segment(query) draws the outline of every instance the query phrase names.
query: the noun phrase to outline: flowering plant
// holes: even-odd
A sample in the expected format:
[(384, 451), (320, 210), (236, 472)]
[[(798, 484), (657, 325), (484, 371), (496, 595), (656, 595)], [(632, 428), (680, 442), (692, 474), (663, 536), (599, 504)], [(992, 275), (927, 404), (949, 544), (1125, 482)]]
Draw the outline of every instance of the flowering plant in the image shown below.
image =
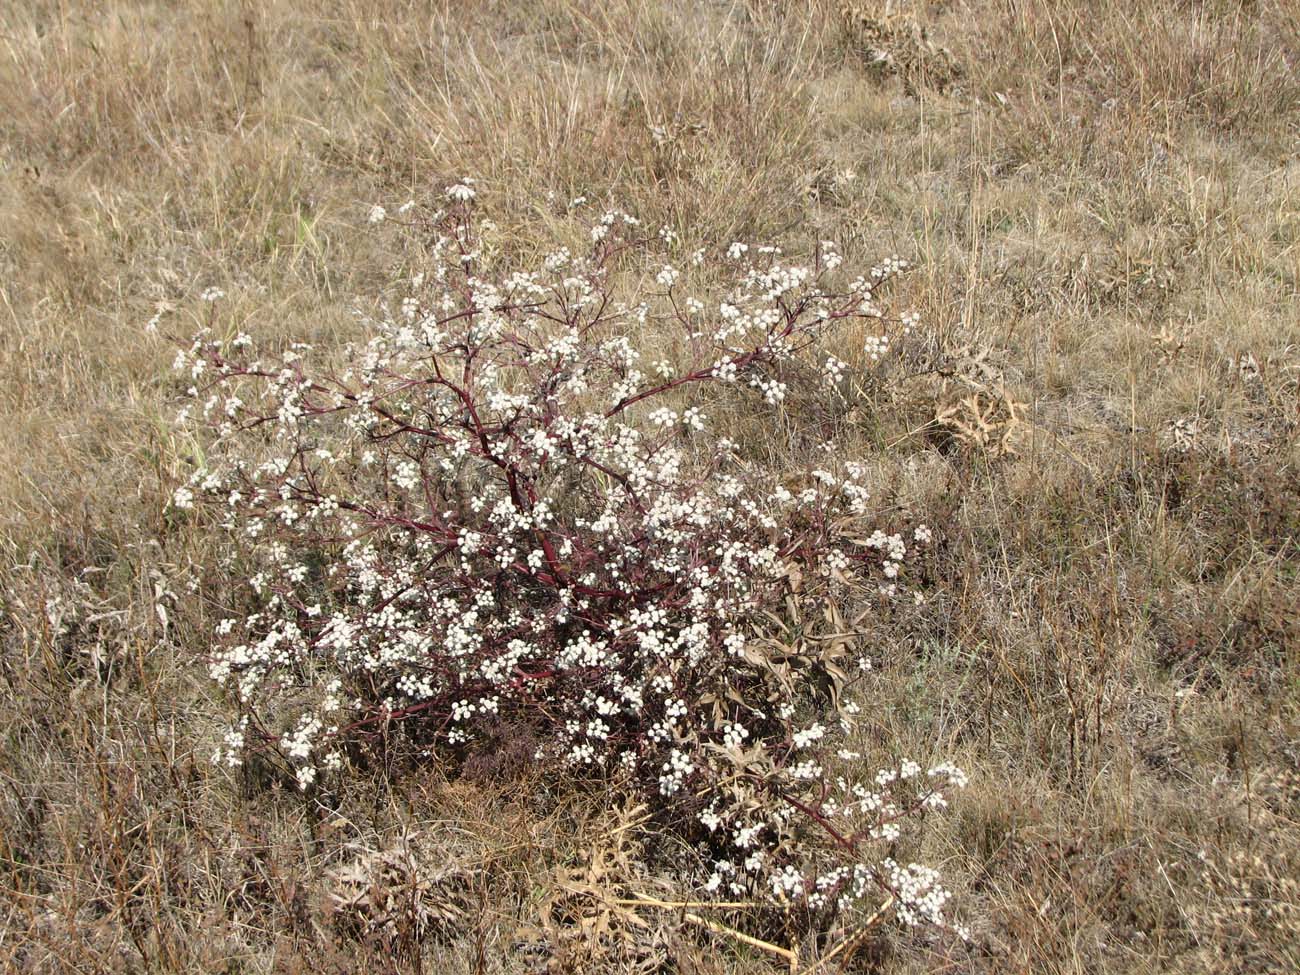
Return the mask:
[[(468, 180), (448, 188), (442, 209), (371, 210), (371, 221), (402, 220), (425, 236), (427, 261), (366, 326), (370, 338), (347, 348), (339, 370), (310, 365), (312, 349), (296, 344), (274, 360), (254, 357), (246, 334), (222, 334), (215, 301), (208, 326), (176, 358), (200, 407), (181, 419), (208, 431), (203, 465), (175, 492), (174, 507), (215, 510), (250, 561), (254, 612), (220, 622), (210, 673), (231, 689), (242, 714), (215, 758), (233, 767), (256, 747), (310, 789), (345, 771), (367, 737), (402, 727), (433, 754), (468, 755), (511, 726), (534, 734), (537, 757), (638, 791), (663, 825), (681, 830), (703, 851), (700, 896), (745, 894), (832, 914), (883, 888), (905, 921), (943, 923), (944, 893), (933, 870), (886, 857), (908, 819), (944, 804), (943, 790), (964, 780), (955, 767), (864, 769), (859, 755), (834, 745), (860, 707), (849, 699), (867, 671), (840, 607), (895, 596), (909, 550), (930, 540), (923, 525), (908, 538), (863, 526), (871, 514), (864, 470), (828, 444), (822, 465), (794, 481), (769, 472), (750, 449), (710, 432), (710, 408), (747, 396), (773, 420), (793, 383), (813, 378), (843, 390), (850, 366), (817, 354), (819, 340), (834, 324), (853, 320), (871, 327), (864, 356), (876, 361), (915, 320), (889, 317), (876, 297), (903, 268), (895, 259), (843, 284), (838, 252), (824, 244), (809, 264), (786, 263), (778, 249), (733, 245), (718, 259), (698, 250), (679, 267), (662, 261), (681, 248), (671, 231), (647, 236), (634, 216), (610, 210), (592, 227), (589, 255), (558, 249), (531, 272), (508, 268), (475, 210), (475, 187)], [(683, 280), (694, 271), (726, 278), (709, 301), (684, 293)], [(647, 365), (633, 335), (654, 336), (656, 360)]]

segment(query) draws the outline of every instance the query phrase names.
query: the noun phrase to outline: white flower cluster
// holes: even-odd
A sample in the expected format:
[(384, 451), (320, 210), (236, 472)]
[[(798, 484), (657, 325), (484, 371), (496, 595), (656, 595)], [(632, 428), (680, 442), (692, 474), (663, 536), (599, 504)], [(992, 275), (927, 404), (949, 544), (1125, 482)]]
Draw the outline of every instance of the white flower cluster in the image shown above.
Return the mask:
[[(233, 766), (248, 747), (277, 751), (304, 790), (343, 768), (342, 744), (377, 727), (412, 722), (453, 752), (471, 749), (510, 722), (531, 724), (540, 741), (537, 757), (577, 768), (618, 769), (664, 810), (679, 809), (684, 829), (710, 835), (716, 868), (704, 889), (755, 892), (837, 911), (874, 889), (894, 892), (902, 917), (938, 921), (945, 896), (922, 868), (869, 865), (868, 844), (897, 841), (904, 822), (944, 803), (939, 788), (908, 763), (869, 786), (846, 770), (830, 781), (835, 739), (856, 709), (846, 702), (838, 722), (804, 716), (817, 675), (777, 677), (758, 637), (766, 619), (784, 607), (793, 575), (879, 600), (903, 578), (908, 550), (900, 535), (870, 529), (866, 469), (836, 453), (799, 488), (743, 458), (739, 445), (710, 436), (706, 408), (715, 387), (733, 381), (759, 412), (784, 401), (801, 357), (838, 378), (846, 366), (816, 350), (819, 338), (840, 319), (869, 319), (874, 329), (899, 324), (876, 307), (874, 293), (902, 266), (892, 262), (840, 289), (828, 282), (841, 260), (827, 244), (812, 266), (786, 262), (777, 248), (732, 244), (720, 263), (733, 279), (713, 300), (673, 298), (688, 272), (654, 260), (646, 268), (661, 290), (630, 300), (613, 285), (612, 255), (645, 250), (635, 217), (610, 210), (592, 227), (590, 256), (555, 249), (534, 271), (499, 267), (479, 236), (472, 179), (446, 188), (445, 210), (414, 214), (430, 247), (428, 265), (407, 276), (337, 372), (312, 371), (307, 346), (293, 346), (274, 360), (257, 359), (246, 336), (230, 342), (203, 332), (175, 361), (198, 404), (181, 422), (206, 424), (205, 465), (174, 491), (173, 507), (193, 518), (211, 512), (245, 554), (256, 612), (218, 625), (210, 674), (234, 691), (243, 712), (216, 759)], [(661, 347), (646, 372), (631, 338), (655, 327), (688, 339)], [(929, 777), (960, 786), (957, 771), (939, 767)]]

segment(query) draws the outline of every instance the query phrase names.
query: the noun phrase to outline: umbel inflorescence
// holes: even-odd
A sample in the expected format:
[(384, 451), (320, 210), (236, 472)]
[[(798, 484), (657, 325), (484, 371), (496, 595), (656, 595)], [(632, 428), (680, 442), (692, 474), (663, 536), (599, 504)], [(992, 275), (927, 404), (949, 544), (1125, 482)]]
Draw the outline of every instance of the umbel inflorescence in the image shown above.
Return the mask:
[[(467, 756), (509, 727), (527, 727), (538, 759), (638, 793), (664, 826), (686, 834), (702, 851), (698, 896), (758, 896), (828, 914), (891, 895), (903, 921), (942, 923), (946, 894), (933, 870), (887, 857), (908, 822), (945, 803), (943, 791), (964, 781), (951, 766), (869, 768), (844, 745), (868, 666), (838, 613), (840, 603), (896, 599), (910, 552), (930, 540), (924, 525), (904, 536), (873, 527), (864, 470), (830, 442), (801, 478), (765, 468), (757, 453), (713, 432), (713, 407), (778, 421), (782, 402), (798, 382), (841, 396), (854, 370), (818, 347), (828, 329), (855, 322), (867, 368), (914, 326), (914, 316), (890, 317), (876, 297), (903, 268), (895, 259), (852, 279), (829, 244), (803, 265), (767, 246), (685, 254), (673, 233), (646, 234), (634, 216), (611, 210), (593, 224), (589, 254), (560, 248), (530, 270), (510, 266), (488, 239), (468, 180), (448, 188), (441, 210), (371, 211), (371, 222), (403, 222), (424, 240), (422, 263), (331, 370), (304, 344), (261, 359), (249, 338), (222, 325), (220, 294), (207, 293), (209, 324), (176, 358), (194, 401), (180, 419), (204, 442), (203, 461), (172, 501), (225, 524), (248, 570), (250, 613), (220, 622), (210, 673), (229, 688), (241, 711), (216, 760), (234, 767), (256, 749), (313, 790), (344, 774), (370, 735), (404, 728), (438, 761)], [(782, 653), (773, 635), (793, 604), (834, 623), (816, 660)], [(722, 281), (688, 294), (685, 280)]]

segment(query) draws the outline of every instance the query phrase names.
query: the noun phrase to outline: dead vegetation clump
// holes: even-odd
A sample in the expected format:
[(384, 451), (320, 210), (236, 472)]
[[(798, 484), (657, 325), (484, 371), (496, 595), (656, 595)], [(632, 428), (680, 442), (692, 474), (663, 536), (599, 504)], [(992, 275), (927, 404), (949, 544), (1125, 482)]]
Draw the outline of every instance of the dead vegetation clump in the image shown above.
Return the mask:
[(909, 3), (865, 2), (849, 2), (841, 5), (840, 13), (851, 49), (864, 59), (867, 69), (883, 78), (898, 77), (907, 93), (914, 94), (923, 87), (943, 93), (961, 81), (963, 70), (950, 51), (939, 45), (931, 38), (929, 29), (917, 17)]

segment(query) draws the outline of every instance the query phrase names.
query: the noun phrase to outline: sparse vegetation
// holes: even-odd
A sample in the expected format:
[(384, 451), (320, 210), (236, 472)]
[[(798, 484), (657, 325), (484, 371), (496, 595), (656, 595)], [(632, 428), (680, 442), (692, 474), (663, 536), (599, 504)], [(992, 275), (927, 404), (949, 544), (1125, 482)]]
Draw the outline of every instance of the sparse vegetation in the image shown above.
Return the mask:
[[(1260, 972), (1300, 968), (1300, 730), (1296, 616), (1300, 395), (1300, 15), (1284, 0), (891, 3), (514, 0), (464, 4), (109, 1), (99, 5), (11, 4), (0, 11), (0, 720), (0, 967), (21, 972), (683, 971)], [(402, 201), (435, 207), (470, 173), (495, 267), (537, 269), (560, 247), (586, 254), (593, 220), (613, 205), (636, 215), (665, 254), (621, 263), (611, 289), (665, 303), (664, 260), (682, 272), (681, 291), (717, 302), (736, 279), (723, 260), (688, 269), (692, 249), (775, 243), (809, 256), (835, 240), (846, 272), (898, 253), (915, 267), (892, 284), (889, 304), (921, 313), (912, 334), (849, 318), (821, 334), (819, 358), (781, 366), (782, 397), (736, 385), (709, 397), (708, 432), (673, 429), (685, 457), (728, 437), (756, 479), (800, 495), (809, 471), (855, 461), (870, 498), (861, 525), (933, 537), (908, 548), (894, 598), (863, 582), (823, 584), (816, 561), (783, 568), (759, 634), (809, 686), (791, 715), (746, 729), (788, 767), (797, 732), (833, 714), (834, 671), (815, 668), (827, 647), (872, 667), (852, 688), (862, 713), (837, 744), (873, 773), (905, 759), (964, 768), (970, 785), (899, 852), (940, 868), (970, 942), (863, 907), (835, 922), (738, 893), (735, 908), (699, 904), (710, 858), (657, 787), (626, 789), (535, 757), (576, 747), (516, 707), (468, 749), (386, 721), (340, 756), (346, 776), (256, 750), (229, 763), (234, 702), (208, 676), (220, 621), (249, 613), (252, 562), (204, 506), (186, 508), (222, 449), (174, 418), (185, 395), (170, 337), (246, 335), (272, 359), (305, 342), (322, 377), (372, 337), (376, 305), (422, 267), (438, 234), (398, 226)], [(692, 352), (668, 334), (671, 302), (620, 326), (644, 363)], [(312, 678), (247, 712), (277, 742), (329, 682)], [(349, 482), (372, 499), (396, 490), (389, 478)], [(675, 387), (660, 406), (680, 425), (689, 403)], [(825, 440), (838, 445), (834, 465), (814, 462)], [(589, 519), (576, 489), (563, 516)]]

